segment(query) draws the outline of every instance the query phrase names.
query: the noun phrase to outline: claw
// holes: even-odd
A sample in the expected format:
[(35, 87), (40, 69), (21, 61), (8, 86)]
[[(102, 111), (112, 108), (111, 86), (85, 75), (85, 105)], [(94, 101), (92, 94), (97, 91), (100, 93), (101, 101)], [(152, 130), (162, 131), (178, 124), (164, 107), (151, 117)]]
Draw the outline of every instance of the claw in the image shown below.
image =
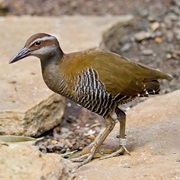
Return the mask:
[(122, 153), (124, 153), (124, 150), (129, 156), (130, 154), (130, 153), (124, 145), (121, 145), (120, 149), (115, 152), (108, 155), (104, 156), (98, 159), (101, 160), (109, 158), (114, 157)]
[(127, 154), (130, 155), (132, 155), (130, 153), (124, 145), (122, 145), (122, 146)]
[(77, 158), (71, 158), (70, 160), (73, 162), (80, 162), (85, 161), (83, 160), (89, 156), (89, 154), (84, 154), (86, 155), (83, 155)]
[(77, 169), (78, 168), (90, 162), (92, 159), (94, 155), (94, 153), (90, 153), (90, 155), (89, 153), (87, 159), (77, 165)]

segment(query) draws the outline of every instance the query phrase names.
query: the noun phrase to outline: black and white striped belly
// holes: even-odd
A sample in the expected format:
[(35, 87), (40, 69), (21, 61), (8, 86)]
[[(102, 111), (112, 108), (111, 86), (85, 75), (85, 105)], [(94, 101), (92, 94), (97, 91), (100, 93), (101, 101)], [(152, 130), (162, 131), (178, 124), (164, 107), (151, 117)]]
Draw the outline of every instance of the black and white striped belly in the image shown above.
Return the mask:
[(116, 102), (113, 96), (107, 92), (104, 84), (98, 80), (98, 76), (96, 72), (93, 70), (89, 68), (88, 68), (81, 74), (79, 74), (77, 80), (77, 84), (74, 90), (77, 94), (77, 95), (73, 100), (79, 104), (93, 112), (94, 112), (100, 115), (105, 116), (109, 114), (114, 108), (116, 106)]

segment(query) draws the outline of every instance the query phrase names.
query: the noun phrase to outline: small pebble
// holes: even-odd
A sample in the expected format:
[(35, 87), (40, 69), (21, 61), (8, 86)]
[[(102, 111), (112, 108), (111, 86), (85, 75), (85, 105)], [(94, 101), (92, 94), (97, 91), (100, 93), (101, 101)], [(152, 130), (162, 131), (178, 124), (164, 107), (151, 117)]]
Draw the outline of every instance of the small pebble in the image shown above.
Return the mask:
[(64, 127), (61, 128), (61, 133), (66, 133), (70, 130)]
[(144, 49), (142, 52), (143, 55), (148, 56), (153, 55), (154, 51), (153, 53), (153, 50), (149, 49)]
[(156, 31), (159, 27), (160, 26), (159, 22), (155, 22), (151, 24), (151, 29), (152, 31)]
[(41, 144), (39, 147), (39, 150), (43, 153), (47, 153), (47, 150), (45, 145)]
[(173, 21), (177, 21), (178, 20), (178, 16), (173, 13), (169, 13), (166, 17), (168, 20)]
[(63, 148), (64, 146), (64, 144), (59, 142), (55, 145), (56, 149), (58, 147)]
[(121, 50), (122, 52), (126, 52), (127, 51), (131, 48), (131, 44), (130, 43), (126, 43), (122, 46)]
[(67, 119), (68, 124), (69, 123), (72, 123), (77, 121), (77, 118), (74, 116), (69, 115)]
[(13, 80), (8, 83), (12, 84), (16, 84), (18, 82), (14, 80)]
[(69, 102), (68, 104), (67, 102), (67, 106), (70, 107), (73, 105)]
[(161, 31), (156, 31), (153, 33), (155, 37), (159, 37), (163, 35)]
[(172, 58), (172, 56), (169, 52), (167, 55), (166, 53), (166, 58), (168, 59)]
[(155, 21), (155, 17), (154, 17), (150, 15), (151, 16), (147, 16), (149, 17), (147, 18), (149, 22), (154, 22)]
[(153, 35), (149, 32), (142, 31), (137, 33), (134, 35), (136, 41), (138, 41), (138, 42), (143, 40), (151, 38), (151, 35)]
[(86, 138), (93, 140), (97, 137), (96, 136), (92, 134), (90, 136), (89, 134)]
[(171, 20), (165, 17), (164, 20), (164, 21), (166, 28), (172, 28), (173, 23), (172, 22)]
[(180, 29), (178, 28), (176, 28), (174, 29), (175, 37), (177, 40), (180, 40)]
[(51, 141), (51, 145), (56, 145), (58, 142), (59, 141), (53, 140)]
[(173, 7), (173, 11), (178, 17), (180, 14), (180, 8), (176, 7)]
[(168, 42), (171, 42), (173, 39), (174, 35), (172, 31), (167, 31), (166, 36)]
[(163, 40), (161, 39), (163, 38), (157, 37), (154, 39), (155, 42), (159, 44), (162, 43)]
[(53, 152), (54, 150), (54, 145), (49, 145), (45, 148), (47, 148), (48, 152)]

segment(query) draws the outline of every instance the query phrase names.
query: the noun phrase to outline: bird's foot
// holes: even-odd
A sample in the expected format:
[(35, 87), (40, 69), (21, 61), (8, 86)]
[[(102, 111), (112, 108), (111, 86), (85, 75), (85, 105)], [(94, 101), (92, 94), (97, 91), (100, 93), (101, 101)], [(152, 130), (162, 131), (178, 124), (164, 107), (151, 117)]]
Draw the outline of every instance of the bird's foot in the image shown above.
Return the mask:
[(80, 162), (77, 166), (77, 168), (81, 167), (82, 165), (86, 164), (92, 160), (94, 156), (96, 151), (95, 150), (93, 147), (94, 147), (94, 143), (91, 143), (90, 145), (86, 147), (79, 153), (75, 153), (73, 158), (73, 156), (69, 159), (73, 162)]
[(120, 146), (119, 150), (116, 151), (108, 155), (104, 156), (103, 156), (100, 158), (98, 159), (100, 160), (109, 158), (114, 157), (118, 155), (123, 155), (125, 151), (129, 156), (130, 154), (130, 153), (127, 149), (125, 145), (126, 145), (127, 139), (125, 138), (120, 138)]
[(81, 162), (77, 165), (77, 169), (78, 168), (84, 165), (85, 164), (89, 163), (92, 159), (94, 155), (94, 152), (91, 152), (91, 153), (83, 155), (77, 158), (75, 158), (69, 159), (73, 162)]
[(86, 156), (88, 157), (82, 162), (77, 165), (77, 169), (78, 168), (88, 163), (93, 159), (94, 153), (90, 153)]
[(108, 155), (103, 156), (98, 159), (101, 160), (111, 158), (121, 154), (121, 155), (124, 154), (125, 151), (129, 156), (130, 154), (130, 153), (124, 145), (121, 145), (119, 149), (119, 150), (116, 151)]
[(79, 157), (74, 158), (70, 158), (71, 161), (74, 162), (82, 162), (87, 158), (89, 154), (84, 154), (86, 155), (83, 155)]

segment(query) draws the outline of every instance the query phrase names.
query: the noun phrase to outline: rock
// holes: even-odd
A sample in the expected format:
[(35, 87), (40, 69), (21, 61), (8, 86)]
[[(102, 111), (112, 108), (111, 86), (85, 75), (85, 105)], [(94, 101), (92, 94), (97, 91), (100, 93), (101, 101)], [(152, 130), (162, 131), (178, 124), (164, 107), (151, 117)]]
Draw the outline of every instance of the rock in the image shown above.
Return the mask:
[(154, 31), (155, 31), (159, 28), (160, 24), (159, 22), (153, 22), (151, 25), (151, 30)]
[(167, 52), (166, 57), (168, 59), (172, 58), (172, 56), (169, 52), (168, 54)]
[(125, 52), (129, 50), (130, 49), (132, 45), (130, 43), (126, 43), (122, 46), (121, 51), (121, 52)]
[(154, 40), (155, 42), (159, 44), (162, 43), (163, 39), (159, 37), (156, 37)]
[(11, 143), (13, 144), (4, 145), (0, 144), (0, 161), (1, 159), (0, 168), (0, 179), (12, 179), (17, 180), (26, 179), (30, 180), (39, 179), (50, 179), (57, 180), (61, 179), (64, 180), (68, 180), (73, 179), (72, 168), (73, 170), (73, 164), (68, 160), (67, 160), (56, 154), (44, 154), (37, 150), (37, 148), (33, 146), (26, 143)]
[[(118, 49), (121, 49), (124, 45), (125, 44), (130, 42), (128, 41), (133, 41), (134, 43), (134, 39), (133, 35), (132, 38), (128, 35), (132, 33), (132, 30), (136, 22), (134, 22), (134, 16), (130, 16), (132, 15), (128, 16), (127, 16), (125, 21), (120, 21), (112, 26), (112, 27), (103, 32), (101, 44), (100, 42), (100, 48), (103, 49), (110, 50), (114, 52)], [(125, 50), (127, 48), (126, 46)], [(128, 27), (130, 28), (127, 28)]]
[(171, 21), (177, 21), (178, 20), (178, 16), (173, 13), (170, 13), (165, 17)]
[[(49, 130), (56, 126), (61, 122), (61, 118), (63, 114), (64, 110), (64, 99), (63, 97), (56, 94), (53, 94), (48, 97), (44, 96), (44, 100), (40, 102), (35, 102), (38, 103), (28, 107), (30, 109), (26, 109), (29, 104), (24, 108), (20, 108), (24, 105), (22, 104), (21, 106), (20, 102), (15, 101), (12, 105), (14, 105), (14, 107), (8, 107), (9, 103), (11, 105), (11, 101), (4, 103), (4, 104), (3, 108), (1, 105), (0, 120), (0, 134), (12, 134), (19, 135), (34, 136), (36, 137), (40, 135), (44, 132)], [(24, 86), (24, 90), (26, 90)], [(13, 97), (11, 100), (13, 101)]]
[(3, 15), (7, 12), (8, 8), (7, 3), (8, 5), (7, 1), (3, 0), (0, 0), (0, 15)]
[(154, 38), (155, 37), (161, 37), (163, 35), (161, 31), (156, 31), (152, 33), (152, 37)]
[(180, 6), (180, 1), (178, 0), (173, 0), (172, 2), (178, 6), (179, 8)]
[(151, 38), (151, 33), (150, 32), (142, 31), (137, 33), (134, 35), (136, 41), (140, 41)]
[(174, 30), (175, 38), (178, 40), (180, 40), (180, 29), (179, 28), (175, 28)]
[(173, 22), (167, 18), (165, 16), (164, 21), (166, 28), (171, 28), (173, 24)]
[[(125, 154), (125, 155), (103, 160), (94, 160), (88, 164), (81, 167), (76, 173), (76, 180), (85, 179), (100, 179), (99, 177), (107, 179), (111, 179), (115, 180), (124, 179), (128, 180), (135, 179), (179, 179), (180, 175), (180, 164), (178, 160), (180, 156), (180, 144), (179, 140), (180, 124), (180, 115), (179, 111), (180, 99), (180, 89), (171, 93), (164, 95), (154, 97), (150, 98), (134, 107), (127, 112), (127, 128), (126, 133), (128, 141), (127, 142), (127, 148), (130, 152), (131, 156)], [(100, 153), (104, 149), (110, 149), (111, 151), (118, 148), (118, 140), (115, 138), (119, 131), (119, 124), (117, 124), (114, 130), (106, 140), (103, 145), (100, 149)]]
[(143, 51), (142, 49), (142, 54), (146, 56), (149, 56), (154, 54), (154, 51), (151, 49), (144, 49)]
[(148, 9), (141, 9), (139, 12), (140, 16), (145, 17), (146, 17), (150, 14), (149, 13)]
[[(51, 92), (46, 86), (42, 78), (39, 60), (33, 57), (29, 57), (25, 60), (14, 64), (9, 65), (8, 62), (12, 56), (16, 54), (24, 45), (25, 41), (33, 34), (39, 32), (46, 32), (55, 35), (60, 41), (63, 51), (68, 52), (83, 50), (99, 46), (101, 40), (101, 36), (103, 32), (117, 22), (125, 22), (132, 17), (131, 16), (109, 17), (85, 17), (81, 16), (69, 17), (65, 16), (60, 18), (36, 17), (6, 17), (0, 20), (1, 34), (0, 52), (1, 58), (0, 65), (1, 69), (0, 74), (0, 82), (1, 86), (0, 91), (1, 96), (0, 105), (0, 134), (9, 134), (33, 136), (38, 136), (44, 132), (60, 124), (64, 109), (64, 98)], [(96, 31), (92, 31), (92, 29), (96, 29)]]
[(174, 37), (174, 33), (171, 31), (167, 31), (165, 35), (166, 35), (167, 41), (170, 42), (172, 41)]
[(155, 17), (151, 15), (147, 17), (147, 18), (149, 22), (153, 22), (156, 21), (156, 17)]
[(180, 15), (180, 8), (175, 6), (176, 7), (172, 7), (174, 8), (172, 9), (174, 13), (178, 16)]

